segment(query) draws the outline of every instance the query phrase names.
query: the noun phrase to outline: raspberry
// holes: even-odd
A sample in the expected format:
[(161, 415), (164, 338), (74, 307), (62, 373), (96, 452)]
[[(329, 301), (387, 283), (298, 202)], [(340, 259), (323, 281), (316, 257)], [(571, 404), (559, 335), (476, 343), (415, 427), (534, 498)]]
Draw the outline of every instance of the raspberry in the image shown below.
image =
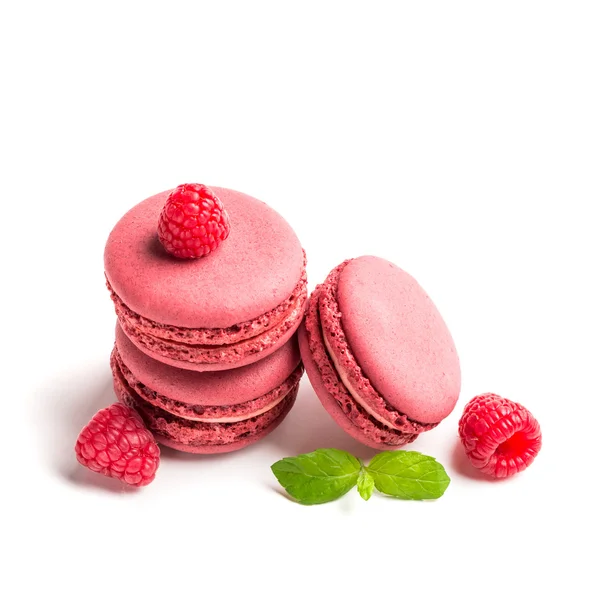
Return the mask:
[(519, 404), (494, 394), (489, 393), (474, 397), (466, 406), (459, 422), (459, 435), (468, 457), (473, 466), (492, 477), (501, 478), (509, 477), (524, 470), (531, 464), (541, 448), (542, 437), (539, 423), (528, 410)]
[(116, 403), (99, 411), (82, 430), (75, 445), (75, 451), (79, 462), (91, 470), (120, 480), (134, 486), (143, 486), (148, 484), (154, 479), (159, 463), (160, 451), (152, 435), (145, 426), (137, 412), (119, 403)]
[(199, 258), (207, 255), (216, 249), (220, 243), (228, 237), (230, 229), (229, 217), (220, 200), (209, 187), (201, 184), (182, 184), (173, 190), (169, 195), (159, 217), (158, 232), (159, 238), (166, 251), (179, 258)]

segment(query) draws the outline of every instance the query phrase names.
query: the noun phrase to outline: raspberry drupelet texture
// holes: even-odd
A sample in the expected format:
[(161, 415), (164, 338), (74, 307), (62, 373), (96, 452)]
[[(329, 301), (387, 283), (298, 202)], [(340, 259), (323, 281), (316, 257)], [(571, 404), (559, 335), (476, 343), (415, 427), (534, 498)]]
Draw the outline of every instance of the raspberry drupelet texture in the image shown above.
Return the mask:
[(494, 394), (489, 393), (474, 397), (466, 406), (459, 422), (459, 435), (470, 462), (479, 470), (495, 478), (506, 478), (524, 470), (531, 464), (541, 449), (542, 438), (539, 424), (530, 412), (520, 404)]
[(220, 200), (209, 187), (202, 184), (189, 183), (181, 185), (174, 189), (169, 195), (159, 217), (158, 232), (160, 241), (167, 252), (179, 258), (199, 258), (207, 255), (216, 249), (220, 243), (228, 237), (230, 230), (230, 222), (229, 217)]
[(76, 443), (75, 450), (79, 462), (91, 470), (107, 476), (116, 478), (132, 486), (144, 486), (152, 482), (159, 464), (160, 452), (152, 434), (145, 426), (141, 418), (136, 411), (118, 402), (99, 411), (82, 430)]

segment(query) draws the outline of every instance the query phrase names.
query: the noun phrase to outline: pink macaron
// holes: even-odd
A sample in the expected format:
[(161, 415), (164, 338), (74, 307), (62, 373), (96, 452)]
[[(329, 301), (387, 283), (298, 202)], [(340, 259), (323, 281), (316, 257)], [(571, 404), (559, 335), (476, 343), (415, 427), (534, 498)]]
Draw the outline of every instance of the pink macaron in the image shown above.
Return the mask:
[(115, 392), (121, 401), (137, 410), (159, 443), (181, 451), (203, 454), (222, 453), (240, 449), (263, 438), (283, 420), (295, 402), (303, 369), (295, 336), (263, 360), (237, 369), (212, 372), (200, 372), (179, 369), (155, 360), (139, 350), (117, 324), (116, 340), (111, 359)]
[(245, 194), (224, 188), (213, 187), (228, 214), (231, 225), (229, 237), (207, 256), (193, 260), (182, 260), (169, 255), (160, 244), (157, 231), (159, 217), (170, 191), (153, 196), (135, 206), (121, 218), (110, 234), (105, 249), (104, 260), (107, 283), (123, 331), (139, 349), (155, 359), (181, 368), (200, 371), (229, 369), (250, 364), (281, 348), (293, 335), (301, 322), (307, 297), (304, 250), (292, 228), (279, 214), (264, 203)]
[(305, 367), (312, 385), (325, 408), (344, 430), (362, 443), (377, 449), (391, 449), (412, 441), (421, 433), (431, 429), (451, 413), (459, 397), (461, 379), (458, 355), (450, 333), (435, 305), (414, 278), (389, 261), (370, 255), (343, 262), (331, 272), (325, 282), (317, 287), (309, 299), (305, 321), (299, 331), (300, 350)]

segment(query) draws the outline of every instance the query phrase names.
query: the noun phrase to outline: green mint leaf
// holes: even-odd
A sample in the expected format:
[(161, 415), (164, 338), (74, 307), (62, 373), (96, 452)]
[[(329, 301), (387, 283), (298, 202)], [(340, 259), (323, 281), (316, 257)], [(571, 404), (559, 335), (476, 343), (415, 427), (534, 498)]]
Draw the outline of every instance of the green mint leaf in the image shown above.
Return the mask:
[(372, 494), (374, 486), (374, 482), (373, 478), (369, 472), (364, 469), (360, 473), (358, 479), (358, 491), (361, 497), (365, 500), (369, 500)]
[(386, 451), (375, 456), (365, 468), (373, 478), (375, 487), (382, 493), (404, 499), (422, 500), (427, 499), (433, 499), (441, 497), (450, 483), (450, 479), (443, 467), (433, 458), (414, 451)]
[(356, 485), (362, 466), (359, 460), (347, 452), (335, 449), (318, 449), (313, 452), (289, 458), (285, 458), (273, 464), (271, 470), (279, 482), (293, 498), (306, 505), (325, 503), (341, 497)]

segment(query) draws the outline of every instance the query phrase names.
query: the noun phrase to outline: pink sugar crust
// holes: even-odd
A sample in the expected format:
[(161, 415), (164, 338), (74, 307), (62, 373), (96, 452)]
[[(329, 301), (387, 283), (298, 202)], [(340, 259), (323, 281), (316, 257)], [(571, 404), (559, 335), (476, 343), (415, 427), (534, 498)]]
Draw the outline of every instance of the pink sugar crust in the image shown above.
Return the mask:
[[(412, 420), (392, 406), (373, 387), (370, 380), (365, 376), (354, 355), (348, 343), (342, 323), (343, 316), (337, 303), (338, 283), (341, 274), (352, 261), (346, 261), (331, 271), (318, 293), (318, 313), (321, 332), (327, 342), (325, 349), (333, 367), (338, 373), (344, 375), (340, 379), (349, 383), (363, 405), (369, 408), (371, 413), (403, 433), (417, 434), (435, 427), (436, 423), (423, 423)], [(350, 320), (351, 313), (344, 315), (346, 321)]]
[(306, 316), (299, 336), (301, 355), (312, 385), (324, 406), (343, 429), (365, 444), (375, 448), (394, 448), (413, 441), (417, 436), (418, 424), (412, 424), (408, 432), (390, 428), (379, 421), (366, 411), (353, 397), (342, 381), (325, 347), (319, 312), (319, 298), (323, 287), (318, 285), (309, 300)]
[(291, 409), (297, 396), (299, 384), (292, 388), (286, 397), (271, 410), (256, 417), (234, 423), (205, 423), (186, 420), (171, 414), (147, 403), (131, 389), (117, 371), (113, 379), (115, 392), (120, 401), (136, 410), (140, 415), (158, 442), (178, 450), (191, 453), (210, 454), (235, 451), (260, 440), (278, 426)]
[(390, 407), (416, 421), (423, 423), (437, 423), (451, 413), (459, 397), (461, 380), (459, 359), (450, 333), (439, 312), (429, 297), (413, 277), (389, 261), (374, 256), (364, 256), (348, 262), (339, 273), (336, 297), (346, 342), (346, 353), (342, 344), (336, 347), (345, 358), (350, 351), (365, 377)]
[(248, 366), (217, 372), (198, 372), (176, 368), (153, 359), (137, 348), (128, 338), (117, 323), (115, 335), (115, 344), (121, 361), (131, 373), (133, 380), (156, 395), (167, 398), (171, 401), (191, 406), (225, 408), (250, 402), (271, 392), (289, 379), (301, 362), (296, 335), (283, 346), (265, 358)]
[(285, 345), (294, 335), (302, 320), (306, 301), (304, 300), (295, 306), (293, 311), (286, 320), (273, 329), (256, 337), (235, 344), (213, 347), (182, 344), (145, 335), (129, 328), (128, 324), (124, 321), (120, 323), (125, 333), (129, 338), (140, 350), (156, 360), (180, 369), (204, 372), (226, 370), (246, 366), (264, 358)]
[[(316, 363), (312, 353), (305, 321), (300, 327), (298, 331), (299, 344), (306, 372), (313, 388), (324, 407), (337, 424), (347, 433), (360, 442), (372, 448), (383, 450), (389, 450), (399, 447), (416, 439), (417, 435), (409, 434), (386, 435), (387, 431), (359, 406), (354, 401), (338, 379), (337, 385), (329, 371), (326, 367), (327, 379), (323, 378), (320, 367)], [(320, 360), (325, 360), (320, 352), (316, 352)]]
[(115, 293), (132, 312), (154, 322), (178, 328), (203, 329), (225, 329), (257, 319), (286, 302), (293, 294), (304, 272), (304, 256), (299, 240), (290, 226), (279, 214), (262, 202), (242, 193), (222, 188), (212, 187), (230, 216), (231, 230), (229, 237), (211, 255), (195, 260), (181, 260), (168, 255), (158, 241), (157, 230), (159, 215), (170, 190), (151, 197), (132, 208), (116, 225), (109, 236), (105, 249), (104, 260), (106, 277)]

